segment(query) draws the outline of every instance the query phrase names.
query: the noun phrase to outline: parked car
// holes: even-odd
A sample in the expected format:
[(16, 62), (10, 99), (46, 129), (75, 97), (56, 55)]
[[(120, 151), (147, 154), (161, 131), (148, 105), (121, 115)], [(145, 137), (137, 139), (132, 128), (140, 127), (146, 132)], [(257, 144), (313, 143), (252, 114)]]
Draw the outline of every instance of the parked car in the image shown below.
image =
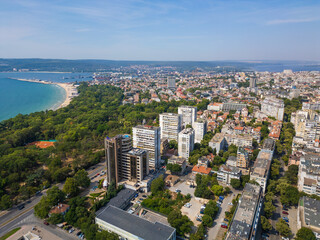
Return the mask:
[(289, 213), (285, 211), (282, 211), (282, 213), (288, 215)]
[(43, 225), (48, 225), (50, 224), (46, 221), (42, 222), (45, 224)]
[(143, 198), (147, 198), (147, 195), (142, 195)]
[(269, 235), (265, 233), (262, 233), (262, 237), (267, 238), (269, 237)]
[(80, 236), (82, 233), (80, 230), (76, 235), (76, 236)]
[(222, 225), (221, 223), (221, 227), (224, 228), (228, 228), (226, 225)]
[(228, 205), (233, 206), (233, 203), (231, 202), (229, 203), (228, 204)]
[(224, 217), (224, 221), (229, 222), (229, 220), (225, 218)]
[(143, 198), (139, 198), (140, 202), (141, 201), (145, 200)]
[(282, 217), (282, 219), (286, 220), (290, 220), (286, 217)]
[(72, 228), (69, 230), (69, 233), (73, 233), (75, 230), (76, 229)]
[(181, 193), (181, 190), (177, 189), (174, 191), (177, 193)]

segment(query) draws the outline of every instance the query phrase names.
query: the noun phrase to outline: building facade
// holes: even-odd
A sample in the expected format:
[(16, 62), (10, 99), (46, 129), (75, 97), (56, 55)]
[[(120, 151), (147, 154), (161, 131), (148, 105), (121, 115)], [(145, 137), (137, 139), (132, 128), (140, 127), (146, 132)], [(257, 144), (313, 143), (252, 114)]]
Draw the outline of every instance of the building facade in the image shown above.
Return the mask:
[(189, 124), (191, 125), (196, 121), (197, 117), (197, 107), (187, 106), (182, 106), (178, 107), (178, 114), (181, 114), (182, 116), (182, 121), (184, 126), (188, 125)]
[(267, 97), (262, 101), (261, 106), (261, 112), (262, 112), (268, 116), (270, 116), (274, 117), (278, 120), (283, 121), (284, 111), (284, 104), (283, 100), (271, 97)]
[(160, 134), (160, 129), (161, 128), (152, 126), (144, 125), (140, 125), (132, 128), (133, 136), (133, 147), (143, 149), (148, 151), (149, 157), (149, 167), (152, 168), (158, 169), (159, 168), (161, 163), (160, 160), (161, 159), (160, 148), (161, 141)]
[(161, 131), (161, 138), (167, 138), (170, 143), (170, 140), (174, 140), (178, 142), (178, 135), (179, 133), (182, 129), (182, 115), (180, 114), (168, 113), (164, 113), (159, 115), (159, 123)]
[(209, 146), (214, 150), (215, 148), (217, 153), (219, 153), (220, 150), (224, 150), (227, 149), (228, 145), (226, 140), (224, 136), (224, 134), (220, 133), (216, 133), (211, 140), (210, 139)]
[(186, 128), (179, 133), (178, 148), (178, 155), (187, 159), (189, 158), (190, 154), (194, 147), (194, 138), (195, 134), (194, 129), (190, 128)]
[(248, 153), (244, 148), (240, 147), (239, 147), (237, 151), (237, 167), (243, 168), (247, 169), (249, 164), (249, 157)]
[(192, 126), (195, 131), (195, 143), (201, 143), (202, 140), (204, 136), (207, 132), (207, 121), (203, 119), (201, 119), (194, 122)]

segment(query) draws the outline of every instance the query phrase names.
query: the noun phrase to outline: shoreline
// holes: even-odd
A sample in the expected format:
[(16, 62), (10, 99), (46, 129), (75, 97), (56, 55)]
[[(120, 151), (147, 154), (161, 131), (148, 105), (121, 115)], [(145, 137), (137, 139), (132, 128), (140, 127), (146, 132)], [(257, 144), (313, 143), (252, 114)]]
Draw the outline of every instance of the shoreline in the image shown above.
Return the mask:
[(36, 79), (28, 79), (14, 78), (10, 78), (15, 80), (22, 81), (36, 83), (47, 84), (56, 85), (64, 89), (64, 90), (66, 94), (64, 101), (58, 106), (56, 107), (54, 106), (49, 109), (56, 110), (65, 107), (69, 105), (73, 97), (77, 96), (78, 95), (77, 88), (72, 85), (74, 84), (70, 83), (61, 83), (48, 81)]

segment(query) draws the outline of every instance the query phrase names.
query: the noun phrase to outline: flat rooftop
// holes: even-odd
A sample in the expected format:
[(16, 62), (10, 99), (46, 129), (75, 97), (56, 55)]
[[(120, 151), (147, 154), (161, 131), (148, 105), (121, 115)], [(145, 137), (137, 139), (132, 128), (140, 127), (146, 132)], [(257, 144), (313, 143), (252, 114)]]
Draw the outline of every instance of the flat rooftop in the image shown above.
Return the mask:
[(175, 229), (171, 227), (158, 222), (153, 223), (139, 217), (135, 215), (127, 213), (127, 212), (113, 206), (106, 206), (98, 215), (97, 213), (96, 219), (99, 219), (107, 223), (139, 237), (139, 238), (147, 240), (167, 240), (175, 231)]
[[(108, 206), (113, 206), (119, 208), (124, 207), (122, 206), (127, 205), (124, 203), (128, 202), (135, 196), (136, 192), (137, 191), (127, 188), (126, 188), (122, 190), (116, 196), (111, 199), (107, 205)], [(100, 211), (99, 209), (98, 213)]]
[(304, 212), (304, 216), (305, 222), (306, 224), (320, 229), (320, 218), (319, 214), (320, 210), (320, 201), (310, 198), (304, 196), (302, 199), (303, 200)]
[(149, 130), (155, 130), (159, 129), (159, 127), (148, 125), (138, 125), (132, 128), (135, 128)]
[(257, 185), (247, 183), (243, 191), (241, 198), (239, 199), (239, 203), (233, 218), (231, 225), (227, 234), (226, 240), (246, 239), (250, 239), (251, 232), (257, 206), (259, 203), (261, 187)]

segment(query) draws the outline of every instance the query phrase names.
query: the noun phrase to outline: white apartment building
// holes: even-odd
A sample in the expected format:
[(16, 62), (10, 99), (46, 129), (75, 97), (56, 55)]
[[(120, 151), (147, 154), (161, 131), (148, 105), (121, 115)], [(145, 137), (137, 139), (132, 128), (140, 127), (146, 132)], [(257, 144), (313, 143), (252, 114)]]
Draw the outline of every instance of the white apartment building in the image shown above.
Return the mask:
[(161, 144), (160, 135), (160, 129), (161, 128), (152, 126), (144, 125), (140, 125), (132, 128), (133, 136), (133, 147), (143, 149), (148, 151), (149, 157), (149, 167), (158, 169), (160, 166), (160, 142)]
[(197, 107), (187, 106), (181, 106), (179, 107), (178, 108), (178, 114), (182, 114), (183, 118), (183, 120), (182, 121), (184, 126), (188, 125), (189, 124), (191, 125), (196, 121), (197, 117)]
[(182, 128), (182, 116), (181, 114), (169, 113), (164, 113), (159, 115), (159, 123), (161, 131), (161, 139), (166, 138), (169, 140), (167, 141), (174, 140), (178, 142), (178, 135)]
[(179, 133), (178, 148), (178, 152), (179, 156), (184, 157), (187, 159), (189, 158), (190, 154), (194, 147), (194, 137), (195, 133), (193, 129), (191, 128), (186, 128)]
[(268, 116), (270, 116), (274, 117), (278, 120), (283, 121), (284, 111), (284, 104), (283, 100), (271, 97), (267, 97), (262, 101), (261, 106), (261, 112), (262, 112)]
[(175, 79), (173, 78), (168, 78), (167, 81), (167, 87), (170, 89), (174, 90), (176, 86)]
[(213, 150), (216, 149), (216, 153), (219, 153), (220, 150), (224, 150), (227, 149), (228, 145), (228, 144), (224, 136), (224, 134), (220, 133), (216, 133), (211, 140), (210, 139), (209, 145)]
[(195, 122), (194, 122), (192, 126), (195, 131), (195, 143), (201, 143), (202, 140), (204, 136), (207, 132), (207, 121), (203, 119), (200, 119)]

